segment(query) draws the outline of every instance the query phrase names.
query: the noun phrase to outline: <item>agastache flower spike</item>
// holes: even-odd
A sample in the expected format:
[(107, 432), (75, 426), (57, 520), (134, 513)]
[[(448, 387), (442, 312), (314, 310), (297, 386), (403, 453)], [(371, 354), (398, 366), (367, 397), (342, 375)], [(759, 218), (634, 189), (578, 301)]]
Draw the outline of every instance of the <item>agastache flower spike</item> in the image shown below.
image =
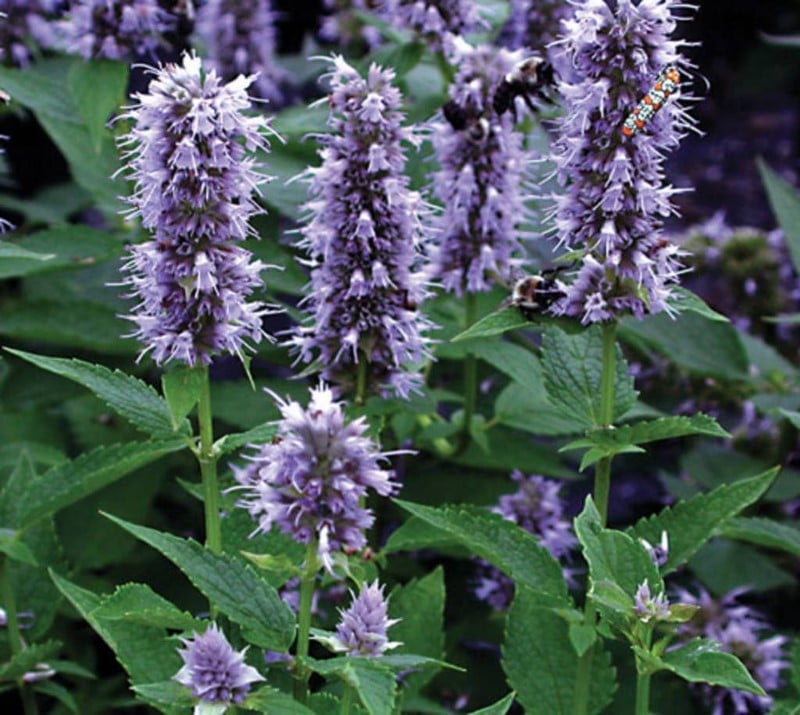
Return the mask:
[(58, 36), (54, 19), (56, 0), (0, 0), (0, 59), (4, 64), (24, 67), (30, 64), (32, 57), (31, 42), (43, 49), (55, 47), (58, 43)]
[(210, 0), (198, 10), (195, 29), (207, 52), (209, 63), (226, 82), (240, 75), (257, 75), (252, 84), (252, 92), (261, 98), (269, 100), (274, 104), (281, 102), (283, 95), (280, 85), (287, 77), (275, 64), (275, 27), (276, 15), (269, 0)]
[(283, 417), (275, 440), (260, 447), (247, 466), (234, 469), (234, 475), (245, 495), (239, 502), (258, 523), (257, 531), (268, 532), (274, 525), (300, 543), (317, 542), (318, 556), (327, 570), (333, 571), (333, 554), (345, 549), (359, 551), (366, 545), (365, 530), (372, 526), (374, 519), (372, 511), (363, 505), (363, 499), (371, 489), (383, 497), (393, 493), (398, 486), (392, 479), (393, 473), (378, 466), (387, 454), (380, 451), (378, 445), (365, 435), (368, 427), (364, 417), (346, 423), (341, 403), (334, 402), (331, 390), (321, 386), (312, 390), (309, 407), (304, 410), (298, 402), (276, 400)]
[(98, 57), (115, 60), (130, 59), (136, 55), (153, 55), (158, 47), (166, 44), (162, 35), (174, 27), (175, 17), (161, 8), (156, 0), (77, 0), (71, 4), (69, 20), (65, 21), (63, 26), (67, 36), (67, 49), (74, 51), (86, 58)]
[(345, 610), (340, 610), (340, 620), (336, 630), (336, 635), (331, 640), (331, 644), (335, 650), (345, 653), (349, 656), (377, 657), (382, 655), (388, 650), (398, 647), (401, 643), (388, 640), (387, 629), (400, 620), (388, 618), (386, 597), (384, 597), (383, 588), (376, 579), (372, 584), (363, 584), (357, 597), (351, 590), (352, 604)]
[(135, 333), (158, 364), (175, 359), (193, 366), (209, 363), (215, 353), (224, 352), (240, 355), (249, 341), (258, 342), (264, 337), (260, 321), (267, 309), (262, 303), (245, 300), (260, 283), (259, 272), (265, 267), (238, 243), (254, 233), (248, 219), (261, 211), (251, 196), (261, 179), (248, 152), (268, 148), (263, 133), (268, 127), (265, 118), (243, 114), (251, 103), (246, 91), (253, 78), (240, 77), (224, 85), (213, 70), (205, 72), (198, 57), (186, 54), (182, 64), (168, 64), (157, 71), (148, 93), (137, 95), (138, 102), (123, 116), (134, 121), (136, 126), (121, 140), (136, 189), (130, 200), (144, 227), (154, 233), (154, 239), (133, 247), (124, 269), (132, 295), (141, 300), (129, 317), (137, 326)]
[(502, 35), (503, 44), (512, 49), (527, 47), (541, 53), (548, 44), (556, 39), (560, 32), (560, 22), (572, 13), (572, 5), (566, 0), (510, 0), (510, 9), (509, 18), (503, 30)]
[(670, 613), (669, 604), (666, 596), (663, 592), (653, 596), (650, 589), (649, 583), (646, 579), (637, 589), (634, 599), (634, 610), (636, 614), (643, 623), (648, 623), (654, 621), (664, 620), (668, 618)]
[[(191, 690), (192, 695), (204, 704), (218, 704), (222, 706), (241, 702), (249, 690), (252, 683), (266, 679), (256, 669), (244, 663), (244, 655), (247, 649), (240, 652), (236, 652), (216, 624), (212, 623), (202, 635), (195, 633), (191, 639), (180, 639), (186, 648), (177, 651), (185, 663), (173, 678)], [(208, 707), (201, 712), (209, 712)], [(225, 707), (218, 711), (223, 712)], [(202, 709), (198, 707), (195, 712)]]
[(678, 191), (665, 183), (663, 167), (665, 153), (674, 149), (692, 122), (674, 96), (642, 131), (629, 138), (621, 133), (626, 117), (648, 91), (666, 66), (684, 67), (688, 64), (678, 53), (680, 42), (669, 38), (676, 25), (675, 11), (684, 6), (677, 0), (618, 1), (614, 12), (604, 0), (587, 0), (575, 7), (574, 15), (563, 23), (565, 37), (561, 42), (574, 74), (557, 85), (566, 105), (554, 151), (559, 179), (567, 187), (556, 203), (556, 226), (559, 242), (584, 253), (576, 280), (566, 288), (567, 296), (554, 307), (555, 312), (579, 318), (584, 324), (609, 321), (630, 313), (638, 318), (670, 309), (671, 286), (678, 280), (680, 251), (662, 234), (663, 219), (673, 211), (669, 198)]
[(417, 247), (423, 233), (418, 216), (421, 196), (408, 189), (408, 178), (401, 173), (406, 159), (400, 142), (414, 138), (410, 130), (401, 127), (401, 93), (391, 84), (395, 72), (372, 65), (364, 79), (338, 55), (332, 59), (329, 125), (334, 133), (320, 137), (322, 165), (310, 171), (311, 222), (301, 230), (304, 246), (314, 262), (309, 300), (313, 314), (313, 326), (302, 328), (292, 341), (305, 362), (318, 357), (327, 381), (352, 384), (360, 364), (368, 387), (394, 390), (403, 397), (421, 381), (419, 377), (403, 368), (429, 355), (421, 332), (429, 325), (415, 310), (425, 295), (419, 277), (413, 273), (419, 258)]
[(383, 16), (390, 22), (412, 30), (422, 37), (434, 51), (440, 51), (447, 35), (461, 35), (487, 26), (480, 16), (478, 3), (468, 0), (387, 0), (382, 11)]
[(439, 232), (430, 270), (433, 279), (439, 281), (446, 290), (457, 294), (488, 291), (497, 277), (504, 281), (510, 279), (520, 261), (513, 255), (522, 253), (519, 226), (528, 214), (522, 198), (530, 156), (523, 148), (523, 135), (515, 130), (511, 112), (497, 117), (492, 105), (495, 92), (501, 81), (524, 57), (524, 53), (483, 45), (475, 48), (456, 37), (449, 44), (449, 62), (459, 68), (449, 92), (451, 107), (455, 110), (457, 127), (450, 120), (437, 122), (433, 128), (433, 144), (440, 169), (434, 175), (433, 192), (444, 207), (435, 224)]

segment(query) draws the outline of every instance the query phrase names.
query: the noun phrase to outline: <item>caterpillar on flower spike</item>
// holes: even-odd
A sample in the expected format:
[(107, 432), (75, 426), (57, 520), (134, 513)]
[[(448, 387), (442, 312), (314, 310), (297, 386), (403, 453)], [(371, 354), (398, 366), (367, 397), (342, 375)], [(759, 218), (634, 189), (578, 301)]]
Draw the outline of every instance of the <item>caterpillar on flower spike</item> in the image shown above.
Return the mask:
[(678, 68), (674, 65), (668, 65), (659, 74), (653, 86), (626, 118), (622, 127), (622, 134), (627, 137), (631, 137), (643, 128), (650, 121), (666, 102), (668, 98), (678, 90), (681, 80)]

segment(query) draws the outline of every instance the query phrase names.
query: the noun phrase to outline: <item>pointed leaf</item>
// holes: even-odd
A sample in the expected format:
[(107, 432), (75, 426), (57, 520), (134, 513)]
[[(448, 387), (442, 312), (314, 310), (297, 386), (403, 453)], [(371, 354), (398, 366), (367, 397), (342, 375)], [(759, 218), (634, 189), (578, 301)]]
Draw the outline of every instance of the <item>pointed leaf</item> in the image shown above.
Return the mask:
[(0, 553), (4, 554), (11, 559), (33, 566), (38, 566), (35, 556), (24, 542), (19, 540), (20, 533), (12, 529), (0, 528)]
[(512, 692), (497, 702), (491, 705), (476, 711), (474, 711), (469, 715), (506, 715), (514, 701), (516, 693)]
[(727, 323), (731, 322), (728, 317), (712, 309), (701, 297), (689, 290), (681, 286), (677, 286), (672, 289), (674, 296), (678, 298), (673, 305), (680, 311), (689, 311), (697, 313), (710, 320)]
[(721, 527), (721, 534), (727, 538), (750, 542), (765, 547), (777, 549), (796, 556), (800, 556), (800, 529), (765, 518), (731, 518)]
[[(542, 364), (548, 400), (566, 416), (579, 420), (587, 427), (599, 427), (602, 422), (600, 416), (602, 360), (602, 331), (598, 326), (578, 334), (570, 335), (556, 328), (550, 328), (544, 332), (542, 343)], [(636, 398), (632, 377), (628, 374), (627, 365), (619, 347), (615, 346), (616, 355), (615, 368), (614, 410), (613, 415), (615, 421), (630, 409)]]
[(627, 531), (632, 537), (644, 539), (653, 545), (660, 541), (662, 531), (666, 531), (669, 538), (669, 556), (661, 571), (667, 574), (686, 562), (729, 519), (759, 499), (773, 482), (779, 470), (775, 468), (754, 477), (723, 485), (706, 494), (700, 494), (666, 508), (656, 515), (642, 519)]
[(341, 657), (322, 661), (309, 658), (304, 660), (313, 671), (325, 676), (334, 676), (342, 680), (356, 691), (362, 703), (370, 715), (391, 715), (397, 692), (396, 677), (392, 670), (380, 664), (379, 660), (360, 657)]
[(760, 157), (757, 161), (760, 174), (765, 187), (770, 204), (777, 220), (784, 233), (786, 241), (795, 270), (800, 272), (800, 198), (796, 189), (769, 167)]
[(466, 546), (477, 555), (494, 565), (519, 584), (524, 584), (549, 597), (552, 604), (566, 604), (569, 600), (561, 567), (548, 551), (537, 542), (536, 538), (515, 524), (487, 510), (471, 506), (436, 508), (399, 500), (394, 500), (405, 510), (434, 526)]
[(215, 452), (219, 455), (227, 454), (245, 446), (252, 445), (260, 445), (265, 444), (272, 440), (276, 434), (278, 428), (277, 424), (271, 423), (260, 425), (244, 432), (225, 435), (215, 443)]
[(21, 677), (27, 672), (35, 670), (37, 664), (41, 662), (45, 662), (57, 653), (62, 646), (62, 642), (51, 640), (46, 642), (33, 644), (25, 648), (19, 653), (11, 657), (11, 660), (5, 663), (0, 666), (0, 680), (15, 680)]
[[(251, 693), (241, 704), (242, 709), (252, 710), (269, 715), (314, 715), (315, 711), (301, 704), (290, 695), (267, 685), (263, 685), (256, 691)], [(338, 704), (336, 711), (338, 713)]]
[(127, 583), (117, 588), (113, 594), (104, 598), (103, 604), (96, 609), (95, 614), (99, 617), (110, 620), (125, 620), (163, 628), (187, 631), (200, 628), (201, 622), (156, 593), (147, 584)]
[[(151, 386), (136, 378), (118, 370), (112, 371), (105, 367), (80, 360), (50, 357), (7, 348), (6, 351), (38, 367), (87, 387), (101, 400), (118, 414), (150, 435), (163, 437), (174, 435), (175, 431), (167, 404)], [(188, 423), (182, 420), (178, 431), (182, 434), (191, 434)]]
[[(567, 622), (550, 609), (540, 607), (537, 595), (524, 586), (517, 588), (515, 599), (507, 616), (502, 664), (510, 686), (517, 692), (517, 699), (528, 715), (572, 715), (575, 711), (575, 687), (579, 658), (570, 642)], [(600, 713), (608, 706), (616, 689), (615, 672), (609, 655), (598, 642), (592, 660), (592, 677), (590, 683), (588, 715)]]
[(162, 374), (162, 389), (171, 414), (173, 429), (176, 429), (185, 422), (185, 419), (198, 402), (206, 379), (204, 368), (193, 368), (181, 366)]
[(479, 320), (466, 330), (452, 338), (450, 342), (457, 342), (470, 339), (498, 335), (511, 330), (530, 326), (530, 322), (523, 318), (517, 308), (509, 307), (494, 312)]
[(113, 521), (130, 533), (157, 550), (176, 565), (202, 593), (233, 621), (241, 626), (247, 640), (258, 646), (286, 652), (294, 637), (295, 621), (293, 612), (280, 598), (276, 590), (237, 558), (230, 555), (216, 555), (194, 541), (184, 539), (152, 529), (132, 524), (121, 519), (107, 515)]

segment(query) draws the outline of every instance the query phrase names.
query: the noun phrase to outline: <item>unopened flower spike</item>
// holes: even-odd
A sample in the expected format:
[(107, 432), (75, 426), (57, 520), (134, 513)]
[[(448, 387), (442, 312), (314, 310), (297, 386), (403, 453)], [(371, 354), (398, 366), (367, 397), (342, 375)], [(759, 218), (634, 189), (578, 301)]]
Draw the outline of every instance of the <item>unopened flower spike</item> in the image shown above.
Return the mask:
[(634, 611), (640, 620), (646, 624), (652, 621), (666, 620), (670, 615), (669, 603), (666, 596), (663, 592), (655, 595), (652, 595), (648, 581), (646, 579), (638, 588), (634, 598)]
[(653, 545), (645, 539), (640, 537), (639, 542), (645, 547), (656, 566), (661, 567), (667, 562), (669, 555), (669, 545), (668, 534), (666, 530), (662, 530), (659, 544)]
[(383, 588), (376, 579), (372, 584), (363, 584), (357, 597), (351, 590), (352, 604), (345, 610), (340, 610), (340, 620), (337, 626), (335, 636), (327, 641), (333, 649), (351, 656), (377, 657), (382, 655), (387, 651), (403, 644), (389, 640), (387, 634), (388, 629), (400, 620), (388, 618), (387, 601), (383, 592)]

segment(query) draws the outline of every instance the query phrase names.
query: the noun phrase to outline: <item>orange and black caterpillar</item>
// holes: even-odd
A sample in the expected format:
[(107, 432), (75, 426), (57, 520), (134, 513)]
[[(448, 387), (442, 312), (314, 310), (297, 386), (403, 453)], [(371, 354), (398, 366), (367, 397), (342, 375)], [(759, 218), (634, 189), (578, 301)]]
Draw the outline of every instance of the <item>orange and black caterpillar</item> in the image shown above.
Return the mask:
[(669, 97), (677, 91), (681, 80), (679, 71), (675, 65), (669, 65), (660, 72), (653, 86), (626, 118), (622, 127), (622, 134), (627, 137), (632, 136), (644, 127), (661, 108)]

